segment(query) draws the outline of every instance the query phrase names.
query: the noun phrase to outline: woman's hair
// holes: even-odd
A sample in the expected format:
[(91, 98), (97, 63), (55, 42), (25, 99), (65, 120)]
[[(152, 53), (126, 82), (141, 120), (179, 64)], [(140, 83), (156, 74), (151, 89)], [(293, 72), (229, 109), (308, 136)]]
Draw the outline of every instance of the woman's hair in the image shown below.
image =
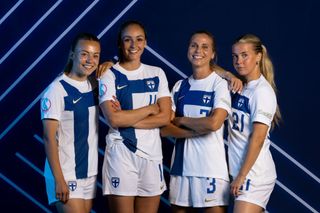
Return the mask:
[(70, 51), (68, 56), (68, 60), (67, 63), (64, 68), (63, 72), (67, 74), (70, 73), (71, 70), (73, 65), (73, 61), (71, 57), (70, 57), (72, 52), (73, 53), (76, 47), (76, 46), (80, 40), (96, 41), (97, 42), (100, 44), (100, 40), (94, 35), (89, 33), (80, 33), (74, 38), (71, 44)]
[(133, 25), (137, 25), (143, 30), (145, 38), (147, 41), (147, 36), (145, 28), (141, 23), (135, 20), (131, 20), (124, 22), (120, 27), (120, 28), (118, 32), (117, 43), (118, 49), (118, 53), (119, 61), (122, 62), (124, 58), (123, 58), (122, 41), (122, 34), (123, 32), (128, 26)]
[[(266, 48), (258, 37), (252, 34), (246, 34), (244, 35), (239, 37), (234, 43), (234, 44), (239, 43), (248, 43), (252, 44), (254, 50), (257, 54), (261, 52), (261, 62), (259, 62), (259, 67), (262, 74), (270, 84), (275, 92), (277, 94), (277, 90), (276, 85), (274, 79), (274, 68), (271, 60), (269, 56)], [(277, 106), (276, 113), (275, 113), (272, 124), (272, 129), (276, 123), (277, 126), (281, 120), (281, 115), (280, 110), (278, 104)]]
[(197, 34), (204, 34), (206, 35), (211, 39), (212, 43), (212, 50), (214, 54), (214, 58), (210, 61), (210, 65), (212, 65), (217, 64), (217, 60), (218, 56), (217, 58), (216, 47), (216, 42), (214, 37), (212, 33), (206, 30), (199, 30), (195, 32), (191, 35), (189, 43), (190, 43), (193, 36)]

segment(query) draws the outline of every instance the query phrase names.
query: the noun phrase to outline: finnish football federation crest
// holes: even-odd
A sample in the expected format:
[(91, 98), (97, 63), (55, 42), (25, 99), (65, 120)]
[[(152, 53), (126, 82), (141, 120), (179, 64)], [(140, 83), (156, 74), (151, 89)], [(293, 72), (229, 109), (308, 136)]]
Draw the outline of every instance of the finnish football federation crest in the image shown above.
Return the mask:
[(239, 108), (241, 108), (245, 102), (244, 98), (240, 97), (237, 104)]
[(149, 80), (146, 82), (149, 88), (153, 90), (155, 87), (155, 82), (153, 80)]
[(68, 186), (71, 191), (75, 191), (77, 187), (77, 182), (75, 181), (68, 181)]
[(115, 189), (116, 188), (119, 186), (120, 182), (120, 178), (116, 177), (112, 177), (111, 180), (112, 185)]
[(51, 107), (51, 103), (50, 99), (46, 98), (42, 98), (41, 101), (41, 109), (43, 112), (47, 112), (50, 108)]
[(210, 102), (211, 98), (211, 96), (209, 95), (204, 95), (203, 98), (203, 103), (208, 104)]
[(107, 90), (107, 86), (104, 84), (100, 84), (99, 89), (99, 95), (100, 97), (104, 95), (105, 94)]

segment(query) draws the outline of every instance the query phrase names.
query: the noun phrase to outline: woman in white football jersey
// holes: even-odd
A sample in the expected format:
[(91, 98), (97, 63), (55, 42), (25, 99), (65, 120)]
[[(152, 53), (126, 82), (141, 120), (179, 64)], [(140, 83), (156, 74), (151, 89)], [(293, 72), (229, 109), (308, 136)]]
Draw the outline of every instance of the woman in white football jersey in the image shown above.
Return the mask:
[(106, 137), (106, 147), (102, 173), (103, 179), (103, 194), (107, 195), (111, 212), (126, 213), (141, 212), (156, 213), (160, 202), (160, 196), (166, 188), (165, 180), (163, 176), (162, 155), (160, 132), (159, 127), (169, 124), (170, 118), (170, 93), (168, 87), (168, 83), (164, 72), (161, 68), (144, 64), (141, 61), (141, 56), (146, 46), (146, 34), (143, 26), (139, 22), (133, 21), (128, 21), (121, 26), (118, 36), (119, 62), (102, 75), (99, 84), (100, 106), (106, 119), (110, 126), (109, 131)]
[(245, 85), (241, 94), (237, 93), (232, 95), (232, 115), (229, 120), (229, 136), (228, 140), (229, 144), (228, 151), (230, 173), (233, 178), (231, 185), (231, 194), (235, 196), (234, 212), (263, 212), (265, 209), (276, 181), (276, 172), (274, 163), (269, 149), (270, 143), (269, 136), (269, 132), (273, 125), (278, 123), (281, 118), (280, 112), (277, 105), (273, 66), (265, 47), (257, 36), (251, 34), (247, 34), (237, 39), (232, 47), (233, 65), (237, 72), (244, 81)]
[(43, 136), (47, 158), (44, 173), (49, 204), (54, 204), (59, 212), (75, 212), (86, 213), (90, 212), (92, 205), (92, 200), (95, 196), (98, 165), (98, 93), (97, 82), (89, 80), (88, 76), (97, 69), (99, 63), (100, 53), (100, 41), (96, 36), (87, 33), (83, 33), (76, 36), (72, 43), (67, 65), (63, 73), (52, 82), (43, 96), (41, 100), (41, 117), (43, 125)]
[(227, 81), (223, 79), (212, 69), (214, 60), (216, 56), (215, 40), (212, 34), (206, 31), (198, 31), (193, 34), (190, 40), (187, 56), (192, 66), (193, 73), (189, 78), (177, 81), (172, 90), (172, 122), (161, 130), (161, 136), (175, 136), (176, 140), (171, 165), (170, 187), (169, 196), (173, 211), (180, 213), (199, 210), (208, 213), (218, 213), (226, 212), (229, 198), (229, 179), (226, 158), (223, 136), (223, 127), (224, 122), (231, 110), (231, 99)]

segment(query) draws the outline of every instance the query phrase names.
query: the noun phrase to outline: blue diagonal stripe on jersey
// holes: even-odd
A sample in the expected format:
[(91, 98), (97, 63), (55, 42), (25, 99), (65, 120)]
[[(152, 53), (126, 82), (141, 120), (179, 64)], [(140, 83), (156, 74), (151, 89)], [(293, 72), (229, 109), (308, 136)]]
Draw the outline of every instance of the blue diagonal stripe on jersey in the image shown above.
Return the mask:
[[(185, 96), (182, 100), (183, 105), (191, 105), (207, 107), (212, 107), (213, 105), (214, 96), (214, 92), (198, 91), (190, 90), (185, 94), (180, 93), (180, 96), (185, 95)], [(208, 98), (209, 97), (211, 98)]]
[[(155, 77), (151, 78), (134, 80), (129, 80), (126, 75), (123, 74), (119, 71), (111, 67), (110, 70), (115, 76), (115, 85), (116, 95), (121, 105), (121, 109), (126, 110), (133, 110), (133, 104), (132, 93), (136, 93), (157, 92), (159, 87), (159, 77)], [(135, 133), (135, 129), (131, 127), (120, 127), (118, 129), (122, 138), (123, 138), (123, 142), (130, 151), (135, 152), (137, 151), (137, 139)], [(147, 85), (150, 80), (154, 83), (152, 89)]]
[(245, 113), (249, 113), (250, 115), (249, 100), (246, 96), (245, 96), (238, 94), (240, 93), (236, 93), (231, 95), (232, 97), (231, 96), (232, 104), (231, 103), (233, 109), (234, 108), (241, 111)]
[[(74, 121), (74, 142), (75, 162), (76, 166), (75, 170), (77, 179), (83, 178), (87, 178), (88, 173), (89, 145), (88, 141), (89, 129), (89, 107), (97, 106), (98, 104), (97, 96), (94, 95), (96, 91), (92, 91), (85, 93), (81, 93), (80, 91), (63, 80), (60, 81), (60, 82), (64, 88), (68, 95), (64, 97), (65, 111), (73, 111)], [(74, 104), (74, 100), (80, 100), (81, 103), (78, 104)]]
[(184, 138), (180, 138), (176, 140), (174, 152), (174, 159), (172, 167), (170, 173), (172, 175), (176, 175), (181, 176), (183, 172), (183, 160), (184, 152), (185, 140)]

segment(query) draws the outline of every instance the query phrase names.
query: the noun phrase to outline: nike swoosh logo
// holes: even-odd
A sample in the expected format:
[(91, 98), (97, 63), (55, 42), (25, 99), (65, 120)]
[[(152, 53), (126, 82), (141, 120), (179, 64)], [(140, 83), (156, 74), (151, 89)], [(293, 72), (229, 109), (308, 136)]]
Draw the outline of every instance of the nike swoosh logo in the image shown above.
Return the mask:
[(185, 95), (178, 97), (178, 101), (179, 100), (185, 97)]
[(83, 98), (81, 97), (75, 100), (73, 98), (73, 104), (75, 104)]
[(161, 185), (160, 188), (161, 191), (164, 187), (164, 185)]
[(117, 85), (117, 89), (120, 90), (128, 86), (129, 85), (122, 85), (124, 86)]
[(213, 198), (211, 199), (205, 198), (205, 202), (210, 202), (216, 200)]

